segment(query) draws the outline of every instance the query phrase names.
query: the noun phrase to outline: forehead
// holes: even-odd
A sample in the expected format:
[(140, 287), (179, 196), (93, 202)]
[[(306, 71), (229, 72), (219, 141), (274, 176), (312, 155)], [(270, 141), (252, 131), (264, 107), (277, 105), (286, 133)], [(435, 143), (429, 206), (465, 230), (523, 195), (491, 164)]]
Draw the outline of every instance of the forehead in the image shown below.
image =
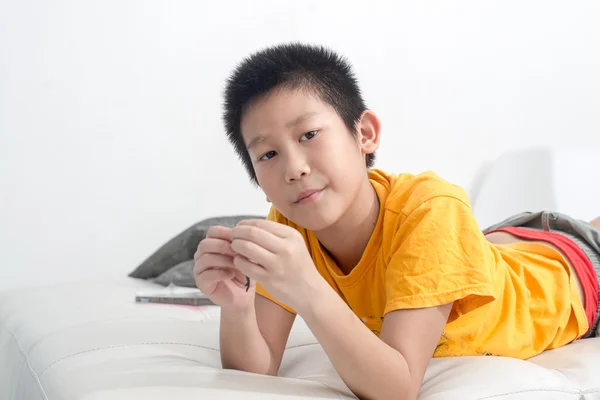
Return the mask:
[(314, 94), (307, 90), (280, 89), (276, 89), (267, 95), (252, 102), (243, 113), (240, 126), (243, 138), (247, 141), (251, 136), (258, 135), (267, 135), (285, 129), (289, 129), (289, 125), (303, 117), (305, 121), (318, 116), (328, 116), (335, 113), (334, 109)]

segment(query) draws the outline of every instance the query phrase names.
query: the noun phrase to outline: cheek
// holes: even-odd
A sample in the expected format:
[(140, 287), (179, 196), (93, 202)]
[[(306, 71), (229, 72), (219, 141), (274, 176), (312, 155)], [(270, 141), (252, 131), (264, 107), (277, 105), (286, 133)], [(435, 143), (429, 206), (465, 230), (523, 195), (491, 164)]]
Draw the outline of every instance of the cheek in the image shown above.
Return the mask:
[(357, 143), (355, 142), (353, 136), (349, 138), (350, 139), (330, 144), (326, 155), (321, 155), (320, 160), (325, 163), (329, 170), (334, 169), (336, 173), (348, 174), (351, 172), (357, 172), (361, 167), (363, 156)]
[(324, 166), (327, 175), (331, 186), (336, 192), (343, 194), (344, 198), (352, 198), (360, 187), (366, 173), (366, 167), (363, 155), (358, 146), (351, 142), (338, 147), (329, 155), (328, 160)]
[(258, 171), (256, 171), (258, 183), (261, 189), (266, 196), (272, 201), (276, 201), (281, 195), (282, 191), (278, 188), (275, 177), (266, 173), (261, 173)]

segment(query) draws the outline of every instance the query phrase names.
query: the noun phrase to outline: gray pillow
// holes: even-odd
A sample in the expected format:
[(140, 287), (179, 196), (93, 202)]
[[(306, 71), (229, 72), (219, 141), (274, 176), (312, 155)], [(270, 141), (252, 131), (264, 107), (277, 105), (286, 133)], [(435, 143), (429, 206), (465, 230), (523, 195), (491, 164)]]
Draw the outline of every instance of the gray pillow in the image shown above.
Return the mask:
[(194, 259), (182, 262), (171, 268), (152, 280), (155, 283), (165, 286), (172, 284), (184, 287), (196, 287), (193, 270), (194, 268)]
[(242, 220), (247, 219), (265, 219), (265, 216), (237, 215), (232, 216), (224, 216), (206, 219), (188, 228), (165, 244), (149, 257), (132, 272), (128, 276), (143, 279), (151, 279), (157, 277), (173, 267), (178, 265), (186, 261), (192, 260), (195, 252), (200, 241), (205, 238), (208, 230), (211, 226), (218, 225), (232, 227)]

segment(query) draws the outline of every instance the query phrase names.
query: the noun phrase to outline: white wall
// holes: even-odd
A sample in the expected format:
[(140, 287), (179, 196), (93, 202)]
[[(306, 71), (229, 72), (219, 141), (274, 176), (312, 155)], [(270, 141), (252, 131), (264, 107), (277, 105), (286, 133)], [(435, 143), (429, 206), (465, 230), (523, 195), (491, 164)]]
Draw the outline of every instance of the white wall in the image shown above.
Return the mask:
[(459, 184), (468, 186), (482, 164), (510, 149), (547, 143), (558, 147), (569, 143), (583, 146), (600, 145), (600, 23), (600, 3), (593, 0), (574, 2), (542, 1), (388, 1), (218, 1), (65, 1), (0, 0), (0, 289), (70, 279), (112, 278), (123, 276), (171, 236), (200, 219), (220, 214), (267, 212), (263, 196), (252, 188), (224, 137), (220, 119), (222, 83), (235, 63), (251, 51), (280, 41), (299, 40), (330, 44), (353, 61), (369, 105), (383, 119), (384, 135), (377, 166), (388, 170), (418, 172), (430, 168)]

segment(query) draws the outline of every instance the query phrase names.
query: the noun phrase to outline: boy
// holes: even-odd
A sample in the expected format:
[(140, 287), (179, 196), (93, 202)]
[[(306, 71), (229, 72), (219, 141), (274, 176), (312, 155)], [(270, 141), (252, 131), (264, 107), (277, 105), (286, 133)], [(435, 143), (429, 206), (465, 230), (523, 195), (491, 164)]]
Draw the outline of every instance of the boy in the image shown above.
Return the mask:
[(223, 367), (276, 376), (296, 312), (302, 316), (346, 384), (358, 397), (371, 399), (416, 398), (431, 356), (492, 355), (527, 358), (583, 337), (593, 336), (598, 313), (598, 285), (596, 269), (600, 267), (600, 219), (590, 225), (556, 213), (523, 214), (501, 223), (485, 234), (479, 230), (464, 191), (431, 173), (391, 175), (371, 168), (380, 139), (380, 123), (376, 115), (366, 108), (350, 66), (336, 54), (321, 47), (293, 44), (270, 47), (244, 60), (231, 76), (225, 92), (224, 117), (227, 134), (252, 180), (258, 184), (272, 204), (267, 220), (245, 220), (233, 228), (213, 227), (198, 247), (195, 270), (197, 286), (222, 308), (220, 340)]

